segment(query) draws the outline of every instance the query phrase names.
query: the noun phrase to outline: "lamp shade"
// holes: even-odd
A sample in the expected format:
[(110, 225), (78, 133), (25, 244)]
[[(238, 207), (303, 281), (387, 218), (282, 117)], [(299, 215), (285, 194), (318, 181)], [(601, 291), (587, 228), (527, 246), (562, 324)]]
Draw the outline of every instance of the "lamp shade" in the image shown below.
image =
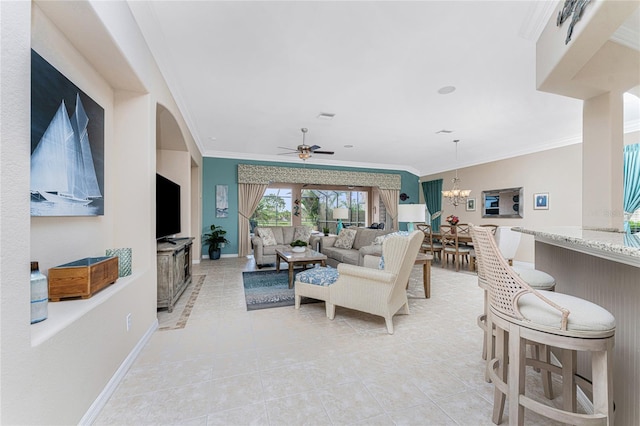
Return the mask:
[(334, 208), (333, 211), (333, 219), (348, 219), (349, 217), (349, 212), (347, 208)]
[(425, 222), (425, 216), (426, 204), (398, 204), (398, 222)]

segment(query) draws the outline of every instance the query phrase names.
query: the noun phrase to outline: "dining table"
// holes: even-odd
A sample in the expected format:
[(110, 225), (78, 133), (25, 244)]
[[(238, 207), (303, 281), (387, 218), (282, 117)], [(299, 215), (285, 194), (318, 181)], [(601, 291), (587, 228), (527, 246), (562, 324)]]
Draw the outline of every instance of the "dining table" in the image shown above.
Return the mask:
[[(472, 238), (470, 234), (468, 233), (459, 233), (458, 236), (458, 242), (461, 243), (472, 243)], [(441, 239), (441, 234), (438, 232), (433, 232), (432, 235), (433, 240), (437, 240)]]

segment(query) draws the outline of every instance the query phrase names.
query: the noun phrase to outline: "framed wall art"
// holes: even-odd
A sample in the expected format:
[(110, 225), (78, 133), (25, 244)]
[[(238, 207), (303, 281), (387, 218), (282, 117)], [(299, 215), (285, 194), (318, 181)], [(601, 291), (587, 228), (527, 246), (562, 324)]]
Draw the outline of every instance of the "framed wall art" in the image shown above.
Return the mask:
[(30, 204), (31, 216), (92, 216), (104, 214), (104, 109), (32, 49), (31, 54), (31, 133)]
[(549, 208), (549, 194), (547, 193), (538, 193), (534, 194), (534, 209), (539, 210), (548, 210)]
[(476, 198), (468, 198), (466, 201), (466, 211), (475, 211), (476, 209)]
[(228, 217), (228, 185), (216, 185), (216, 218), (224, 218)]

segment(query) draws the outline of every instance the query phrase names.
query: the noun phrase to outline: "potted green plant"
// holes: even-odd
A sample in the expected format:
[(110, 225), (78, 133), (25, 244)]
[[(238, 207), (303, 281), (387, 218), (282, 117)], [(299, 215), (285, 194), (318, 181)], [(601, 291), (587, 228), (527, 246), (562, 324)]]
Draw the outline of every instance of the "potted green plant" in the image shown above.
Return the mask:
[(203, 235), (202, 239), (203, 245), (208, 245), (208, 250), (209, 258), (214, 260), (220, 258), (221, 247), (225, 244), (231, 242), (225, 238), (226, 232), (222, 227), (212, 224), (210, 227), (210, 232)]
[(323, 227), (323, 230), (324, 236), (328, 236), (330, 232), (330, 231), (329, 227), (325, 227), (327, 226)]
[(297, 252), (304, 252), (308, 243), (304, 241), (300, 240), (295, 240), (290, 244), (292, 248), (292, 251)]

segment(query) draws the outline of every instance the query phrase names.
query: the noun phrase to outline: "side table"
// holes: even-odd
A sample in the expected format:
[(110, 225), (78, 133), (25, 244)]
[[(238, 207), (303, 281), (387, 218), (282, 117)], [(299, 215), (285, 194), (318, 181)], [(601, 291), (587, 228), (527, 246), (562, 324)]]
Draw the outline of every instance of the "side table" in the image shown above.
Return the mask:
[(430, 298), (430, 283), (431, 267), (431, 263), (433, 259), (433, 255), (424, 253), (418, 253), (414, 264), (418, 265), (421, 264), (423, 265), (423, 283), (425, 295), (425, 298)]

